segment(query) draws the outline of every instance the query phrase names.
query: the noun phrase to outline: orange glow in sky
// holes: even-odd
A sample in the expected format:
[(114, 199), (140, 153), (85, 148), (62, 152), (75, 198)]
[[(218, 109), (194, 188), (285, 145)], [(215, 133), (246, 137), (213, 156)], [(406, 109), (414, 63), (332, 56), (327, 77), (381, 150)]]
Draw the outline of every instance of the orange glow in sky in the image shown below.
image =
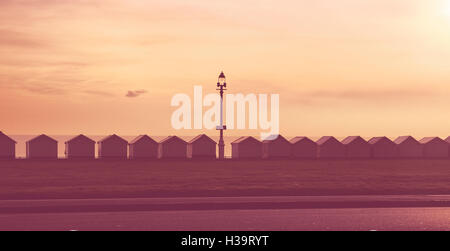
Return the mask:
[[(230, 93), (280, 93), (280, 119), (281, 133), (288, 135), (334, 135), (393, 136), (409, 134), (420, 136), (450, 136), (450, 2), (446, 0), (425, 1), (421, 0), (315, 0), (239, 0), (191, 0), (1, 0), (0, 5), (0, 130), (10, 134), (34, 134), (39, 133), (62, 134), (105, 134), (114, 133), (132, 135), (145, 133), (156, 135), (182, 134), (191, 135), (198, 133), (194, 131), (177, 132), (171, 129), (170, 118), (174, 108), (170, 106), (171, 97), (177, 93), (192, 93), (194, 85), (202, 85), (205, 93), (215, 92), (215, 83), (221, 70), (226, 71)], [(232, 135), (243, 132), (227, 132)]]

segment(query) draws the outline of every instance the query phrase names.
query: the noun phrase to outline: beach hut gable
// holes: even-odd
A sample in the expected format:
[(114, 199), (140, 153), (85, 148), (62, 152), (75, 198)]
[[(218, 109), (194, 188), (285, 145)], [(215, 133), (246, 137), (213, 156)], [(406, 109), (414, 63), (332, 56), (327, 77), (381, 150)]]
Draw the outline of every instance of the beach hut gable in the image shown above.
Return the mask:
[(14, 159), (15, 157), (16, 152), (15, 149), (17, 142), (11, 138), (0, 131), (0, 159)]

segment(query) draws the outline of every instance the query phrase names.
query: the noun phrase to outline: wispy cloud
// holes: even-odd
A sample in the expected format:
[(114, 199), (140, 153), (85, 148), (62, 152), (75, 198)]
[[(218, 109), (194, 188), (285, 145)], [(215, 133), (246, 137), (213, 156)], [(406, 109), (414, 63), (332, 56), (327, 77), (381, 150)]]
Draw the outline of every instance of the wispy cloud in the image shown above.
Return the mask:
[(370, 90), (352, 90), (330, 91), (318, 91), (307, 93), (303, 95), (311, 98), (334, 99), (357, 100), (369, 100), (392, 99), (404, 99), (430, 96), (434, 94), (427, 89), (392, 89)]
[(91, 0), (2, 0), (1, 2), (0, 0), (0, 5), (6, 6), (11, 5), (16, 5), (37, 6), (47, 6), (51, 5), (74, 4), (90, 4), (88, 3), (94, 4), (99, 1)]
[(111, 97), (116, 96), (113, 93), (105, 91), (99, 90), (84, 90), (86, 91), (82, 91), (82, 93), (92, 95), (107, 97)]
[(440, 92), (435, 90), (430, 90), (426, 88), (414, 87), (406, 89), (395, 88), (358, 90), (353, 89), (339, 90), (322, 90), (299, 93), (294, 91), (292, 92), (286, 93), (284, 100), (291, 104), (302, 105), (316, 105), (340, 102), (346, 102), (373, 104), (375, 103), (380, 105), (382, 104), (403, 103), (410, 100), (415, 101), (438, 97)]
[(47, 47), (49, 45), (48, 44), (39, 39), (34, 37), (34, 36), (28, 34), (15, 31), (6, 29), (0, 29), (0, 47), (10, 47), (29, 48), (31, 49)]
[(126, 95), (125, 96), (129, 98), (135, 98), (143, 94), (147, 93), (147, 91), (145, 90), (139, 90), (131, 91), (132, 90), (128, 91)]
[(104, 80), (99, 80), (86, 78), (76, 75), (81, 73), (77, 70), (61, 70), (59, 71), (54, 71), (48, 74), (38, 75), (40, 74), (15, 74), (11, 75), (6, 73), (0, 73), (0, 89), (9, 89), (27, 92), (42, 95), (73, 95), (82, 94), (103, 97), (113, 97), (117, 95), (107, 89), (111, 82)]
[(52, 87), (48, 86), (42, 86), (42, 85), (38, 87), (28, 86), (23, 87), (23, 89), (33, 93), (47, 95), (63, 95), (67, 94), (67, 91), (63, 89), (59, 88)]

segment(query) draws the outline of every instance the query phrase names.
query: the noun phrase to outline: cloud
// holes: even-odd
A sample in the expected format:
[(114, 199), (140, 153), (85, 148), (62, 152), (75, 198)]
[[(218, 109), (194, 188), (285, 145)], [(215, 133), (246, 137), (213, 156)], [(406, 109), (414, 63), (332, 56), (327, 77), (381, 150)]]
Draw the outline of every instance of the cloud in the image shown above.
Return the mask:
[(6, 65), (10, 67), (18, 67), (19, 70), (23, 67), (49, 67), (58, 68), (56, 67), (63, 68), (63, 67), (66, 69), (81, 68), (90, 66), (90, 64), (82, 62), (58, 61), (40, 60), (32, 59), (15, 58), (11, 56), (12, 57), (5, 58), (7, 57), (0, 58), (0, 65)]
[(67, 91), (63, 89), (47, 86), (34, 87), (32, 86), (24, 86), (23, 89), (33, 93), (41, 94), (46, 95), (63, 95), (67, 94)]
[(328, 90), (320, 90), (300, 93), (292, 91), (284, 96), (287, 103), (297, 105), (325, 105), (334, 104), (343, 102), (347, 103), (372, 104), (382, 105), (384, 104), (389, 105), (394, 104), (407, 103), (411, 101), (415, 102), (427, 100), (431, 98), (438, 98), (442, 94), (438, 91), (422, 87), (413, 87), (409, 88), (401, 88), (369, 89), (363, 90), (359, 89)]
[(111, 93), (106, 91), (96, 90), (84, 90), (86, 91), (82, 91), (82, 93), (93, 95), (107, 97), (112, 97), (115, 95)]
[(147, 91), (145, 90), (138, 90), (134, 91), (128, 91), (126, 95), (126, 97), (131, 98), (135, 98), (143, 94), (147, 93)]
[(306, 97), (314, 98), (333, 99), (356, 100), (372, 100), (395, 99), (405, 99), (421, 97), (426, 97), (434, 94), (426, 89), (382, 89), (380, 90), (353, 90), (331, 91), (318, 91), (305, 94)]
[(13, 5), (24, 6), (41, 7), (44, 6), (63, 5), (68, 4), (72, 5), (87, 4), (95, 4), (100, 1), (88, 0), (1, 0), (0, 2), (0, 6), (9, 6)]
[(78, 70), (64, 69), (60, 69), (60, 71), (52, 71), (51, 73), (41, 76), (37, 74), (16, 74), (0, 73), (0, 91), (4, 89), (8, 89), (29, 92), (41, 95), (49, 95), (53, 96), (58, 95), (74, 95), (81, 94), (102, 97), (112, 97), (117, 96), (112, 92), (110, 92), (108, 88), (111, 83), (110, 81), (85, 78), (83, 78)]
[(30, 35), (23, 33), (11, 30), (4, 29), (0, 29), (0, 47), (6, 46), (9, 47), (30, 48), (31, 49), (47, 47), (49, 45), (42, 41)]

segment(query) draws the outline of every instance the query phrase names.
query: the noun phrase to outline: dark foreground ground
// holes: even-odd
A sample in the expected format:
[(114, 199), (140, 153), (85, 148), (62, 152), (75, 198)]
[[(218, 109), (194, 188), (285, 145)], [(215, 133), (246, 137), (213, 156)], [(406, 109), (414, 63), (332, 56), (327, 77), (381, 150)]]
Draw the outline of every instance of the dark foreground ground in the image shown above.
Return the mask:
[(123, 161), (83, 161), (73, 162), (65, 160), (51, 161), (36, 161), (19, 160), (15, 161), (0, 161), (0, 199), (34, 199), (107, 198), (166, 197), (201, 196), (263, 196), (286, 195), (351, 195), (450, 194), (450, 160), (374, 160), (286, 161), (163, 161), (145, 162)]
[(201, 211), (160, 211), (138, 212), (99, 212), (65, 213), (0, 215), (0, 230), (59, 230), (63, 231), (78, 230), (84, 231), (95, 230), (104, 230), (109, 231), (124, 230), (195, 231), (275, 231), (326, 230), (339, 231), (343, 230), (372, 231), (392, 230), (419, 231), (431, 230), (436, 231), (450, 231), (450, 208), (364, 208), (362, 209), (302, 209), (280, 210), (223, 210)]

